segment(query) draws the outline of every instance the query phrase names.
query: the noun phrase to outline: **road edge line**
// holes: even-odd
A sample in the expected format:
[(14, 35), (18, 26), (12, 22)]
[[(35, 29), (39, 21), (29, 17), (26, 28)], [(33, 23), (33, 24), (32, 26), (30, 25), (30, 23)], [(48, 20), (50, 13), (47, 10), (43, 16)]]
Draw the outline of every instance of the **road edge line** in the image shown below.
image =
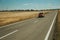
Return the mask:
[(57, 15), (57, 12), (55, 16), (49, 29), (44, 40), (48, 40), (48, 38), (52, 29), (53, 25)]
[(30, 19), (22, 21), (17, 22), (13, 23), (0, 27), (1, 28), (2, 28), (12, 25), (19, 23), (24, 23), (22, 22), (30, 20), (35, 19), (33, 18), (31, 19)]

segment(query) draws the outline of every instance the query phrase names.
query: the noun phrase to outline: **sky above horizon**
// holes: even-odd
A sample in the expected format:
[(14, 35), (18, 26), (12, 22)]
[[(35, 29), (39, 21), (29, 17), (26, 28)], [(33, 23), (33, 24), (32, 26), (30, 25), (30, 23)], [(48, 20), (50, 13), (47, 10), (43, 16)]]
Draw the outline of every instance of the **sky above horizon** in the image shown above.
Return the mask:
[(0, 0), (0, 10), (12, 10), (25, 9), (40, 9), (38, 10), (47, 9), (53, 9), (60, 8), (60, 0)]

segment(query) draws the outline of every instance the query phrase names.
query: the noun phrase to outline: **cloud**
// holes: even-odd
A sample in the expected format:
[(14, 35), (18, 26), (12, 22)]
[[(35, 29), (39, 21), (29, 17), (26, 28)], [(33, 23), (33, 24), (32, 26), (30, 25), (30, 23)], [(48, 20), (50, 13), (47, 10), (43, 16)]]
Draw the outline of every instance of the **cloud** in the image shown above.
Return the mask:
[(28, 4), (23, 4), (26, 5), (30, 5)]
[(31, 5), (33, 3), (25, 3), (27, 4), (22, 4), (25, 5)]

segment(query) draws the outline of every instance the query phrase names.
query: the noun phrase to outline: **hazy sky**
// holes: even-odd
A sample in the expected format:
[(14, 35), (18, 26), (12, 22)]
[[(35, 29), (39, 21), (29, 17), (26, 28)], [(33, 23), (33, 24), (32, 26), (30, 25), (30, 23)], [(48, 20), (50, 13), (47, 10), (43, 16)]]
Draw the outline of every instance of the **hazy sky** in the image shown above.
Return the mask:
[(0, 0), (0, 10), (8, 10), (21, 9), (51, 9), (54, 8), (52, 9), (56, 8), (60, 8), (60, 0)]

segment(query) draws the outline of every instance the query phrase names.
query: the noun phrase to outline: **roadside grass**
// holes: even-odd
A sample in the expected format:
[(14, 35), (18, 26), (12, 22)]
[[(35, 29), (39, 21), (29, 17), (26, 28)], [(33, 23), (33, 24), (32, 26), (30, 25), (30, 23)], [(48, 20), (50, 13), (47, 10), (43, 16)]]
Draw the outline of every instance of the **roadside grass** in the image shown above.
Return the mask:
[[(0, 12), (0, 26), (6, 25), (12, 23), (24, 20), (36, 17), (38, 17), (38, 13), (39, 15), (40, 11), (29, 11), (31, 12), (28, 11), (26, 12)], [(48, 11), (44, 12), (46, 11), (43, 11), (44, 15), (48, 13)]]
[(0, 12), (0, 26), (12, 23), (19, 21), (26, 20), (24, 19), (29, 19), (35, 17), (37, 17), (39, 12)]

